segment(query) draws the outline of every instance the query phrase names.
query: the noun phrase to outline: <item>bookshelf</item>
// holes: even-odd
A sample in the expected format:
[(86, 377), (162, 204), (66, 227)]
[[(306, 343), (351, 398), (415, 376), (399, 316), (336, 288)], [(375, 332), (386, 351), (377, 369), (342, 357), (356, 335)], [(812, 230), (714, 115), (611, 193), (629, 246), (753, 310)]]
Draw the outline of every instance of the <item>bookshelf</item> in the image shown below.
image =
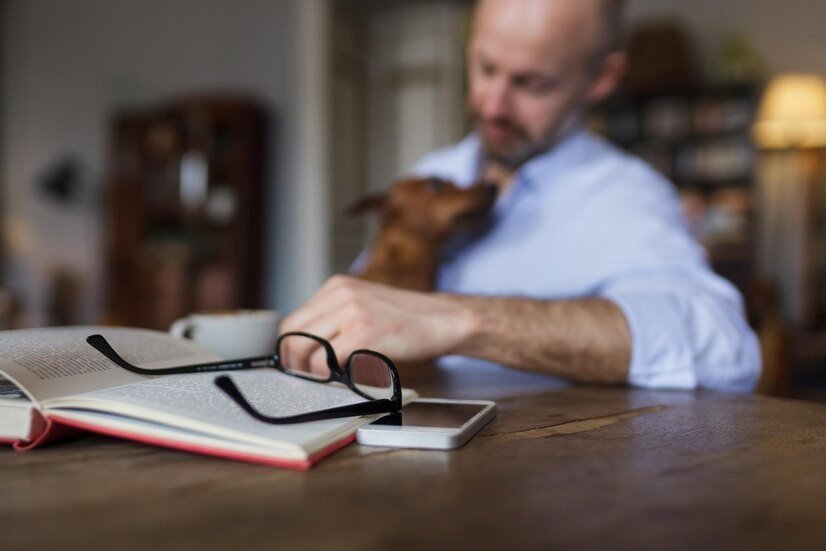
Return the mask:
[(264, 158), (266, 130), (266, 116), (253, 100), (234, 96), (206, 96), (188, 98), (147, 109), (125, 111), (116, 114), (111, 125), (107, 207), (107, 252), (108, 288), (107, 322), (166, 330), (173, 321), (189, 312), (258, 307), (260, 302), (261, 277)]

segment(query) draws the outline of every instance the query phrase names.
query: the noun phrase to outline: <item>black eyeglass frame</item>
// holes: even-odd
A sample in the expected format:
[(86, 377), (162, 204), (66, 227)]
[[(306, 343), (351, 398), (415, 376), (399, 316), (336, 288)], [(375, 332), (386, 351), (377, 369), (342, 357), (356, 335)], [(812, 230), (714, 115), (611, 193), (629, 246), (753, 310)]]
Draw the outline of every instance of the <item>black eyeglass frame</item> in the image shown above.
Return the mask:
[[(271, 355), (155, 369), (142, 368), (126, 361), (115, 351), (102, 335), (97, 334), (87, 337), (86, 342), (120, 367), (134, 373), (151, 376), (231, 371), (261, 368), (274, 368), (288, 375), (318, 383), (330, 383), (337, 382), (343, 384), (367, 401), (298, 415), (283, 417), (268, 416), (258, 411), (246, 398), (229, 376), (223, 374), (213, 381), (223, 392), (248, 414), (260, 421), (271, 424), (290, 424), (346, 417), (398, 412), (402, 407), (401, 387), (397, 368), (390, 358), (376, 351), (364, 349), (355, 350), (350, 354), (342, 369), (339, 364), (333, 349), (328, 341), (316, 335), (303, 332), (289, 332), (280, 335), (276, 343), (275, 352)], [(286, 369), (282, 363), (278, 353), (283, 340), (291, 336), (299, 336), (313, 339), (325, 349), (327, 365), (331, 374), (326, 379)], [(350, 373), (351, 362), (356, 355), (368, 355), (378, 358), (386, 364), (390, 373), (393, 392), (390, 398), (375, 398), (361, 391), (352, 380)]]

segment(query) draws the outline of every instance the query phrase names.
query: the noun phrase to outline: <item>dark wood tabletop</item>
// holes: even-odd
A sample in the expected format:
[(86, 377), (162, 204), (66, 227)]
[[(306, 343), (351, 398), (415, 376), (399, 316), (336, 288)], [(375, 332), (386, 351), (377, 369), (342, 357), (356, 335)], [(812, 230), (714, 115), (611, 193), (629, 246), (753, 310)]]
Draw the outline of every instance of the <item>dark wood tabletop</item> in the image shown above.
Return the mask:
[(444, 373), (405, 377), (405, 383), (425, 395), (497, 399), (499, 416), (463, 448), (453, 451), (392, 450), (351, 445), (307, 472), (295, 472), (178, 452), (95, 436), (26, 453), (0, 450), (0, 523), (2, 548), (101, 549), (165, 548), (302, 549), (421, 548), (826, 549), (826, 405), (765, 397), (706, 393), (646, 391), (617, 387), (560, 386), (551, 379), (506, 371), (469, 375)]

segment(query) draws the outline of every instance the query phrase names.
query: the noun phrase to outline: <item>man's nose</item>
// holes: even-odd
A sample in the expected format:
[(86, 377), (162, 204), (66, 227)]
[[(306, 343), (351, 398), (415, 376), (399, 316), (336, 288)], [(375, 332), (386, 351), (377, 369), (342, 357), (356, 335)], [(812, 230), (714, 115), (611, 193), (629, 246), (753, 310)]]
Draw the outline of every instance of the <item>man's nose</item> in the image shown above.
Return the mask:
[(511, 104), (511, 93), (510, 88), (507, 82), (503, 80), (498, 80), (490, 82), (485, 95), (482, 109), (484, 117), (489, 119), (510, 116), (512, 107)]

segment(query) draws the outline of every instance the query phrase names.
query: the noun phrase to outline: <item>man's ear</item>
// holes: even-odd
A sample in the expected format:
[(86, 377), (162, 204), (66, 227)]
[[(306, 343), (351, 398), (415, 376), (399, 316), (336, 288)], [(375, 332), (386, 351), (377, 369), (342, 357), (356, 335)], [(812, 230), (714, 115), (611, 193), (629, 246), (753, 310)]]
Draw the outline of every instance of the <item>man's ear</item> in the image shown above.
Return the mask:
[(587, 100), (590, 105), (599, 103), (608, 97), (619, 85), (625, 75), (628, 63), (627, 55), (624, 51), (618, 50), (609, 54), (603, 59), (595, 77), (587, 93)]
[(387, 194), (368, 194), (346, 208), (344, 212), (348, 216), (358, 216), (370, 213), (375, 214), (379, 214), (383, 212), (388, 198)]

